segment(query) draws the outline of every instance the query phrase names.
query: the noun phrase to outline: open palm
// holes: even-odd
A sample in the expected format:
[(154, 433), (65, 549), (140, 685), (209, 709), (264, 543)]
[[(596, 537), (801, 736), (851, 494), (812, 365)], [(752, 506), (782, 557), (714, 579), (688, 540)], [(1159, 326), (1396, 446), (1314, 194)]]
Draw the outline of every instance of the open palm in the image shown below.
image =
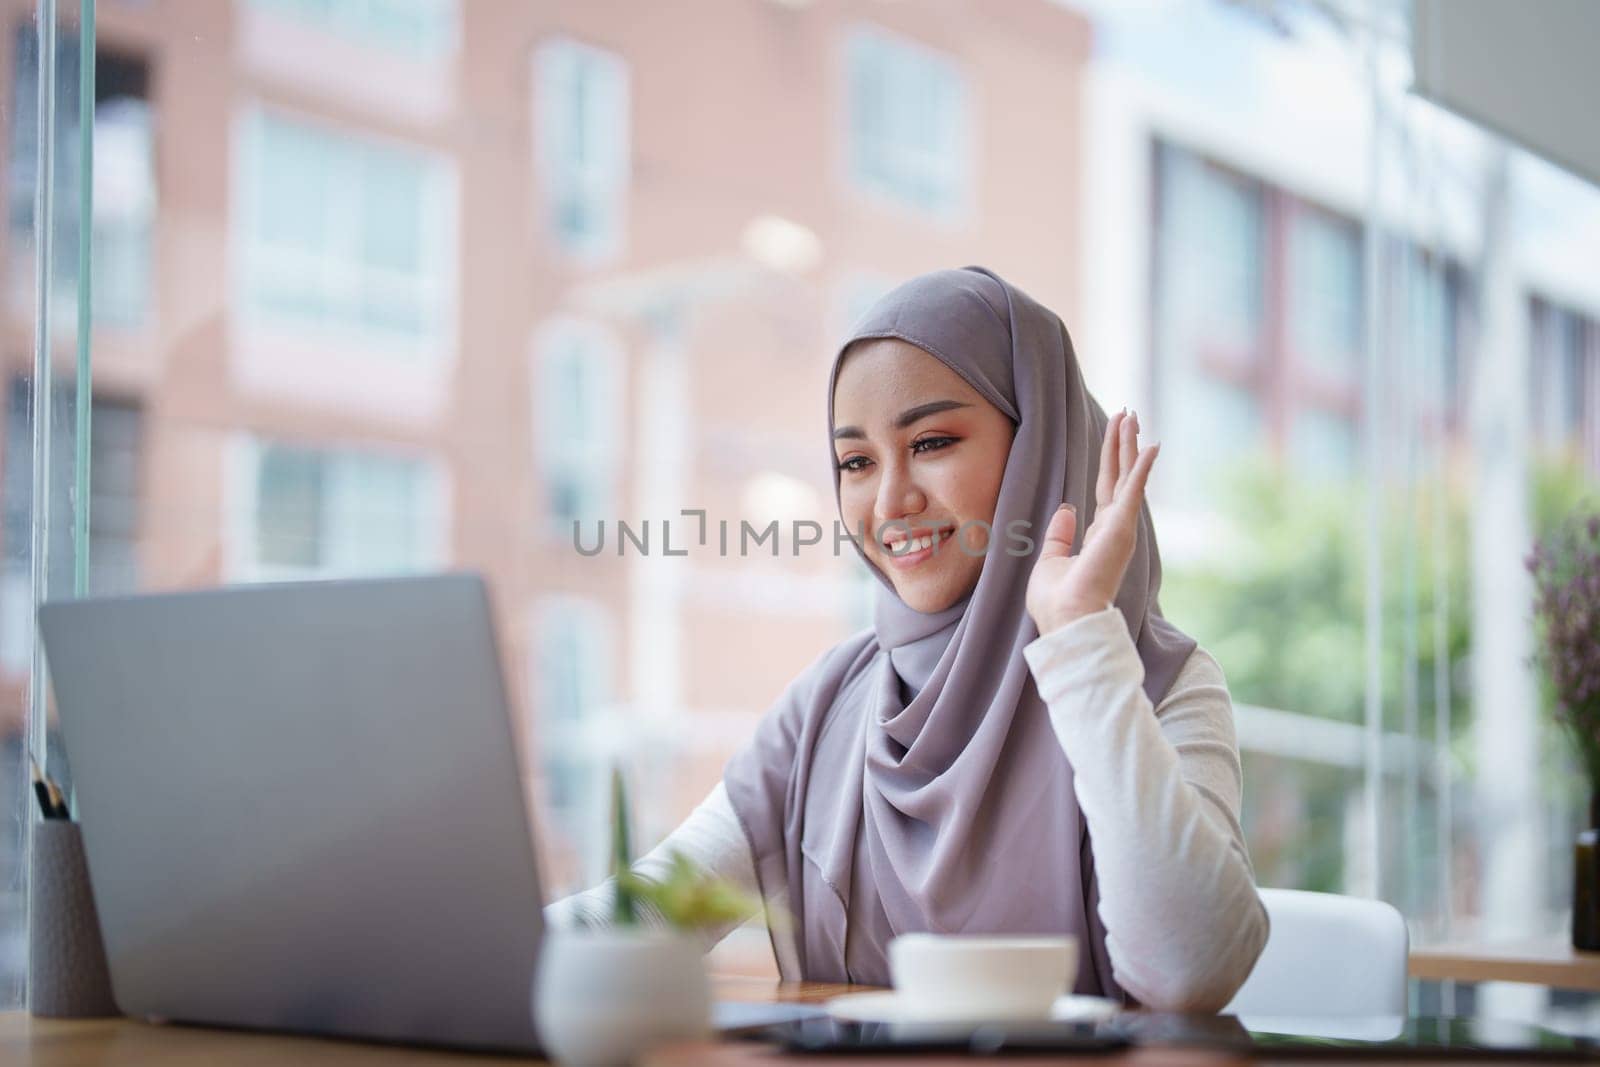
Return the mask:
[(1078, 517), (1070, 505), (1058, 509), (1048, 524), (1041, 553), (1030, 576), (1025, 604), (1040, 633), (1044, 635), (1082, 616), (1098, 612), (1114, 601), (1134, 550), (1147, 479), (1161, 445), (1139, 448), (1137, 415), (1121, 411), (1109, 418), (1102, 447), (1095, 493), (1095, 518), (1085, 533), (1083, 548), (1077, 555), (1071, 555)]

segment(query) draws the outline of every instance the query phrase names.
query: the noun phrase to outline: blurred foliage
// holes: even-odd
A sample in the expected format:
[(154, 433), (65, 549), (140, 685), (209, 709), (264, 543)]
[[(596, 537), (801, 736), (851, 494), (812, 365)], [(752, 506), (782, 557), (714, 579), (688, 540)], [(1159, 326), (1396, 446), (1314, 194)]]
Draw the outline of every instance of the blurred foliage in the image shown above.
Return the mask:
[[(1218, 510), (1229, 518), (1228, 554), (1168, 570), (1162, 591), (1163, 609), (1217, 658), (1224, 670), (1235, 702), (1295, 711), (1352, 723), (1362, 722), (1365, 696), (1366, 494), (1360, 485), (1299, 480), (1277, 466), (1261, 465), (1243, 469), (1222, 488)], [(1468, 550), (1465, 511), (1457, 494), (1437, 494), (1431, 504), (1447, 509), (1441, 524), (1428, 510), (1425, 496), (1409, 513), (1398, 494), (1383, 501), (1383, 703), (1392, 729), (1406, 701), (1408, 680), (1404, 671), (1409, 648), (1417, 658), (1410, 682), (1415, 688), (1420, 732), (1431, 737), (1435, 710), (1436, 606), (1440, 589), (1444, 594), (1444, 651), (1451, 684), (1452, 732), (1458, 734), (1470, 717), (1465, 671), (1469, 643)]]
[(651, 906), (675, 929), (692, 930), (742, 922), (754, 915), (773, 925), (777, 911), (765, 912), (761, 899), (740, 889), (732, 882), (706, 874), (693, 861), (675, 850), (671, 855), (668, 873), (660, 880), (643, 877), (630, 870), (619, 875), (617, 883), (619, 892), (625, 888), (637, 901)]
[[(1161, 595), (1163, 611), (1218, 658), (1235, 701), (1353, 723), (1364, 720), (1367, 513), (1370, 503), (1363, 485), (1297, 478), (1277, 464), (1242, 467), (1220, 488), (1215, 511), (1225, 524), (1216, 536), (1229, 547), (1197, 561), (1169, 564)], [(1425, 741), (1433, 739), (1442, 659), (1456, 776), (1471, 778), (1471, 520), (1478, 507), (1459, 476), (1447, 476), (1442, 482), (1386, 491), (1380, 501), (1382, 585), (1381, 697), (1386, 730), (1405, 730), (1406, 708), (1415, 700), (1417, 734)], [(1245, 826), (1262, 883), (1343, 892), (1346, 808), (1362, 781), (1359, 771), (1246, 752)], [(1542, 535), (1596, 494), (1596, 481), (1568, 457), (1546, 457), (1533, 464), (1531, 514), (1535, 537)], [(1560, 809), (1587, 800), (1573, 774), (1542, 775), (1548, 801)], [(1404, 848), (1418, 862), (1435, 850), (1420, 840), (1431, 817), (1423, 811), (1411, 831), (1419, 840), (1399, 841), (1400, 827), (1385, 851)], [(1551, 728), (1544, 735), (1545, 768), (1567, 769), (1564, 740)]]

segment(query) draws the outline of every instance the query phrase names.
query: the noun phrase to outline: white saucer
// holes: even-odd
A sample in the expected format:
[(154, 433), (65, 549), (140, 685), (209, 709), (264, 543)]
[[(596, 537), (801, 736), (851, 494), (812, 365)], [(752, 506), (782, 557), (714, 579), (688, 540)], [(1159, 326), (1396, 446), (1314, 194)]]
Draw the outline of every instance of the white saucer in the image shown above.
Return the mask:
[[(999, 1021), (992, 1018), (946, 1018), (930, 1019), (927, 1015), (912, 1012), (905, 997), (892, 989), (849, 994), (831, 999), (823, 1005), (833, 1017), (844, 1020), (862, 1022), (984, 1022)], [(1108, 1018), (1120, 1011), (1120, 1004), (1107, 998), (1065, 994), (1054, 1001), (1048, 1016), (1052, 1021), (1093, 1021)]]

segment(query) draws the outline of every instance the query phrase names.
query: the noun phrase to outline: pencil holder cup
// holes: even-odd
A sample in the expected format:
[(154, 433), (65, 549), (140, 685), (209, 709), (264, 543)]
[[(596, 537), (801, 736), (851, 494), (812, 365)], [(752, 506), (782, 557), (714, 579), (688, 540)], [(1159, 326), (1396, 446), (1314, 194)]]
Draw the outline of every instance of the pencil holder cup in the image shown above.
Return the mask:
[(29, 946), (28, 1007), (33, 1015), (66, 1018), (106, 1017), (120, 1014), (115, 1003), (79, 825), (66, 819), (37, 820), (32, 827), (29, 873)]

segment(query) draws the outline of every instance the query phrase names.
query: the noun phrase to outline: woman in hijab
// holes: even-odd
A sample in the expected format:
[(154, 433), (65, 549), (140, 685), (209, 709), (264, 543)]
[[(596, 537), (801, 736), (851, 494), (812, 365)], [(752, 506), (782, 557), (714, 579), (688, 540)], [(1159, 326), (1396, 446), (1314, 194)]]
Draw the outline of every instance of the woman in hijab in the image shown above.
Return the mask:
[[(1160, 446), (1140, 447), (1136, 414), (1106, 415), (1086, 390), (1069, 336), (1059, 317), (989, 271), (975, 267), (920, 275), (884, 296), (856, 326), (834, 362), (828, 407), (839, 513), (879, 583), (872, 627), (837, 644), (790, 684), (705, 802), (635, 868), (646, 877), (662, 872), (674, 851), (749, 888), (793, 918), (772, 933), (783, 978), (888, 985), (887, 943), (905, 932), (1075, 934), (1084, 946), (1074, 990), (1167, 1010), (1219, 1010), (1252, 969), (1268, 933), (1238, 819), (1242, 782), (1228, 690), (1217, 662), (1159, 614), (1160, 561), (1143, 489)], [(550, 906), (552, 922), (604, 922), (613, 889), (610, 883)], [(729, 930), (708, 931), (708, 947)]]

